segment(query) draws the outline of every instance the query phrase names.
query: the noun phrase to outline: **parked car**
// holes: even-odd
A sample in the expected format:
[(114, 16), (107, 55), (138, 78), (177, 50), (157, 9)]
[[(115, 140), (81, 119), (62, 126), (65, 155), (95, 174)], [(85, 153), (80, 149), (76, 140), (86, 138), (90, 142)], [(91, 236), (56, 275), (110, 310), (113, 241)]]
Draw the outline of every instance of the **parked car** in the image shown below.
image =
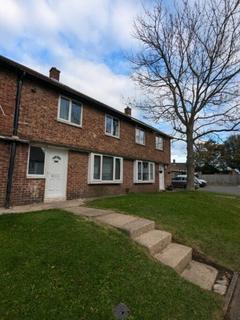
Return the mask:
[[(175, 177), (172, 180), (172, 184), (173, 188), (186, 188), (187, 184), (187, 175), (179, 175)], [(194, 185), (195, 189), (198, 189), (199, 187), (199, 183), (197, 178), (195, 178), (194, 181)]]
[[(205, 187), (207, 185), (207, 181), (203, 179), (197, 178), (199, 177), (195, 175), (195, 182), (199, 184), (199, 187)], [(177, 177), (183, 177), (187, 178), (187, 175), (185, 174), (181, 175), (177, 175)]]
[(203, 179), (200, 179), (196, 177), (195, 179), (197, 179), (200, 187), (204, 187), (207, 186), (207, 181)]

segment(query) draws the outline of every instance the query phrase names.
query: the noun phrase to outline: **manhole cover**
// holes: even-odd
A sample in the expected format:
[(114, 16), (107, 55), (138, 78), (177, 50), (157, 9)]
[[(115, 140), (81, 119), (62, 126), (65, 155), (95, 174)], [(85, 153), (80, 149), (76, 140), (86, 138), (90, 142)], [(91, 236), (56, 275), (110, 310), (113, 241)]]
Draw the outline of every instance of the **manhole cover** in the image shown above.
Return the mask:
[(130, 311), (129, 309), (125, 304), (121, 303), (119, 304), (113, 308), (113, 313), (116, 319), (119, 320), (123, 320), (128, 318)]

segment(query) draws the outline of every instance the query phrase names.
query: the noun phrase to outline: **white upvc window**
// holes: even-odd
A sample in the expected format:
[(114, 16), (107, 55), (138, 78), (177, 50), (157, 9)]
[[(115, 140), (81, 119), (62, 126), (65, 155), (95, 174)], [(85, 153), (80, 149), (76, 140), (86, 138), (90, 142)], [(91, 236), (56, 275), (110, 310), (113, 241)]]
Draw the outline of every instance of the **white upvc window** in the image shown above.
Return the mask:
[(155, 181), (155, 163), (153, 162), (137, 160), (134, 163), (134, 182), (137, 183), (154, 183)]
[(156, 136), (155, 139), (155, 146), (157, 150), (163, 150), (163, 138), (159, 136)]
[(105, 134), (114, 137), (119, 138), (120, 136), (120, 123), (119, 119), (107, 114), (105, 116)]
[(135, 131), (135, 142), (138, 144), (145, 145), (145, 131), (139, 128), (136, 128)]
[(83, 109), (82, 105), (79, 101), (73, 100), (63, 96), (59, 96), (58, 115), (58, 121), (66, 123), (74, 126), (81, 127), (82, 127), (82, 117)]
[(89, 183), (92, 184), (105, 184), (114, 183), (118, 184), (122, 183), (123, 179), (123, 158), (99, 154), (91, 153), (89, 159)]
[(45, 151), (42, 147), (36, 146), (29, 146), (28, 160), (27, 171), (27, 177), (32, 178), (44, 178), (45, 176)]

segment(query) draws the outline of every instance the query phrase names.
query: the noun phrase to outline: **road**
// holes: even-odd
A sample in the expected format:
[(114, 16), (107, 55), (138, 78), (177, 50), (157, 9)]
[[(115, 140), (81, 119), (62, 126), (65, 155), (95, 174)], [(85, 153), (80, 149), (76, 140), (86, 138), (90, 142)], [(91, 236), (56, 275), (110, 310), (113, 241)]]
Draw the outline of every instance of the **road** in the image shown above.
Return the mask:
[(210, 185), (212, 186), (207, 186), (204, 188), (200, 188), (201, 191), (206, 191), (220, 193), (232, 194), (233, 195), (240, 196), (240, 186), (216, 186)]

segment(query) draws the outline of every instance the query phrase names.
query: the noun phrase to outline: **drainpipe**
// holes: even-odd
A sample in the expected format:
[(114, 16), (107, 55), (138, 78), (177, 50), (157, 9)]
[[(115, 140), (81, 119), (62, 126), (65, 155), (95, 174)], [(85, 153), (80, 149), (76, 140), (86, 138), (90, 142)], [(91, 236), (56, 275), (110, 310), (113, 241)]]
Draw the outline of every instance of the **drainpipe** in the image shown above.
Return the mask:
[[(16, 153), (16, 146), (17, 142), (13, 141), (10, 148), (10, 155), (9, 162), (8, 175), (6, 193), (5, 204), (5, 208), (9, 208), (11, 204), (11, 196), (13, 180), (14, 167), (15, 163)], [(19, 119), (20, 112), (21, 96), (22, 91), (23, 79), (25, 75), (25, 72), (23, 72), (17, 76), (17, 88), (16, 93), (15, 108), (13, 126), (13, 136), (16, 137), (18, 133)]]

